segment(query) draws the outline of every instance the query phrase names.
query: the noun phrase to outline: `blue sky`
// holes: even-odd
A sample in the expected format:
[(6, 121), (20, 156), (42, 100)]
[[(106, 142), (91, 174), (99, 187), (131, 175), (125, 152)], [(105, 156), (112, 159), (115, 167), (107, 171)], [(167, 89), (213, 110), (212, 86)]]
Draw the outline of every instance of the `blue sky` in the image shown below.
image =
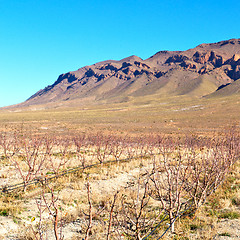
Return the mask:
[(201, 43), (207, 43), (234, 38), (240, 38), (240, 29), (239, 18), (240, 0), (225, 1), (221, 0), (216, 1), (206, 0), (196, 1), (180, 0), (99, 0), (94, 1), (70, 0), (0, 0), (0, 107), (22, 102), (39, 90), (53, 83), (61, 73), (76, 70), (81, 67), (105, 60), (112, 59), (118, 60), (131, 55), (136, 55), (144, 59), (161, 50), (185, 50), (196, 46)]

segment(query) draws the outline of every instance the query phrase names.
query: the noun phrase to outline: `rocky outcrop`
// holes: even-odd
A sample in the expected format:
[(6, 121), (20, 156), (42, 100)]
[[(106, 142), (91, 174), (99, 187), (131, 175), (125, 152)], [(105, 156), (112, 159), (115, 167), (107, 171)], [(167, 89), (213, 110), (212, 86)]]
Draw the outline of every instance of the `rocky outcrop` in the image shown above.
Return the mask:
[(61, 74), (58, 78), (56, 82), (52, 85), (53, 87), (65, 81), (65, 82), (70, 83), (74, 82), (75, 81), (79, 79), (73, 74), (71, 73), (67, 73), (65, 74)]
[(108, 70), (116, 72), (118, 69), (117, 67), (112, 64), (107, 64), (102, 66), (98, 69), (101, 70)]
[(225, 71), (227, 75), (228, 76), (235, 81), (239, 79), (240, 79), (240, 65), (238, 65), (232, 68), (228, 69), (225, 70)]
[(240, 55), (236, 54), (235, 54), (231, 57), (233, 58), (228, 59), (224, 64), (226, 65), (230, 65), (234, 67), (238, 65), (240, 65)]
[(187, 60), (189, 59), (188, 57), (183, 55), (178, 54), (176, 55), (175, 55), (171, 57), (168, 58), (165, 63), (167, 64), (176, 63), (182, 63), (182, 62)]
[(216, 55), (214, 51), (208, 52), (199, 53), (197, 50), (193, 56), (193, 61), (195, 61), (197, 63), (204, 64), (209, 63), (213, 65), (214, 67), (218, 67), (222, 66), (224, 61), (222, 56)]
[(223, 57), (219, 55), (216, 55), (215, 52), (211, 51), (210, 56), (208, 60), (214, 67), (218, 67), (217, 68), (222, 66), (224, 62)]
[(147, 69), (151, 69), (149, 68), (151, 67), (146, 64), (141, 62), (135, 61), (134, 63), (137, 67)]
[(165, 73), (160, 71), (159, 72), (155, 72), (154, 76), (157, 78), (159, 78), (163, 76), (164, 76)]
[(197, 69), (196, 65), (190, 61), (183, 60), (185, 61), (181, 62), (180, 66), (187, 70), (192, 69), (194, 70)]
[(208, 66), (204, 66), (197, 72), (202, 75), (207, 73), (208, 71), (209, 73), (209, 67)]
[(193, 56), (193, 61), (197, 62), (195, 63), (206, 64), (204, 63), (208, 62), (210, 55), (209, 51), (208, 53), (201, 53), (197, 51)]

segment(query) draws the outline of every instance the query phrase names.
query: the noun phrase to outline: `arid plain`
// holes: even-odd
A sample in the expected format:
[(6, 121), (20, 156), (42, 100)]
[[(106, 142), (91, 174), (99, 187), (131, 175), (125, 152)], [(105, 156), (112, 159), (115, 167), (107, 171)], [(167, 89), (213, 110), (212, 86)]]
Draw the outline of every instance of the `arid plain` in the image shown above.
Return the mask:
[[(240, 108), (240, 97), (238, 88), (239, 72), (239, 63), (238, 52), (240, 40), (234, 39), (213, 44), (204, 44), (184, 52), (160, 52), (147, 60), (142, 60), (135, 56), (119, 61), (104, 62), (82, 68), (77, 71), (61, 75), (56, 82), (35, 94), (24, 103), (0, 109), (0, 149), (1, 161), (0, 170), (1, 186), (0, 209), (0, 239), (149, 239), (240, 239), (240, 176), (239, 172), (240, 140), (239, 130)], [(79, 85), (87, 89), (78, 92)]]

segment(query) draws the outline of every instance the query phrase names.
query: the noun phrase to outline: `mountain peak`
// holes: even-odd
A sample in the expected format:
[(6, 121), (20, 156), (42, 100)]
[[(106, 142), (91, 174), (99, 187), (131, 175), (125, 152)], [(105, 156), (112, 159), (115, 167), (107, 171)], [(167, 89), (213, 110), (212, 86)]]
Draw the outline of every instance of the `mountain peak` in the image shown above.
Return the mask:
[(138, 61), (142, 61), (143, 59), (135, 55), (131, 55), (133, 56), (130, 56), (126, 58), (120, 60), (120, 62), (127, 62)]

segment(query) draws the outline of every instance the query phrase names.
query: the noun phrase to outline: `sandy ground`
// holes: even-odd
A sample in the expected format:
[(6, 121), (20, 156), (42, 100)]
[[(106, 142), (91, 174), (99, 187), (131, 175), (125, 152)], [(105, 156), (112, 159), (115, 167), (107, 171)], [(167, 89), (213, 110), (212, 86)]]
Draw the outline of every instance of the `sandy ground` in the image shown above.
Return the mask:
[[(21, 230), (27, 226), (29, 226), (38, 222), (38, 217), (32, 223), (33, 216), (37, 216), (38, 212), (36, 204), (36, 199), (32, 197), (30, 192), (27, 200), (21, 205), (24, 210), (21, 214), (21, 219), (14, 220), (9, 217), (0, 216), (0, 239), (4, 239), (8, 240), (13, 239), (19, 239), (18, 235)], [(109, 195), (111, 196), (118, 190), (122, 188), (127, 186), (139, 173), (139, 169), (137, 168), (127, 173), (119, 173), (116, 177), (104, 180), (91, 180), (91, 189), (95, 196)], [(59, 197), (60, 201), (72, 199), (72, 206), (63, 206), (70, 216), (76, 214), (76, 207), (74, 204), (74, 199), (80, 199), (86, 192), (84, 184), (80, 185), (78, 190), (72, 189), (71, 184), (59, 192)], [(64, 239), (70, 239), (74, 237), (81, 229), (81, 220), (77, 218), (77, 220), (68, 224), (63, 227), (63, 231)], [(49, 240), (54, 239), (53, 235), (50, 231), (48, 234)], [(48, 217), (46, 214), (42, 217)], [(18, 223), (15, 222), (18, 221)]]
[[(235, 240), (239, 240), (240, 238), (240, 220), (238, 219), (232, 220), (226, 219), (228, 220), (224, 219), (217, 223), (218, 236), (217, 236), (213, 239), (218, 240), (226, 240), (230, 239)], [(230, 235), (228, 236), (220, 236), (222, 235)]]

